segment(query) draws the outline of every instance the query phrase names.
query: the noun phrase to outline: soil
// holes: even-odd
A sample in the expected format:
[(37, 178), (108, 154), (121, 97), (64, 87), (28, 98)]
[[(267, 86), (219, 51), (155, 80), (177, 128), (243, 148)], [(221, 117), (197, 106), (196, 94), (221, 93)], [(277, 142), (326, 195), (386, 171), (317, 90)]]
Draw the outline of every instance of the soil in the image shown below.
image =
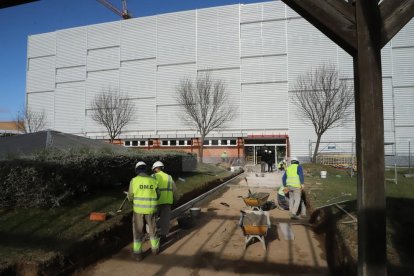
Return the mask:
[[(116, 254), (85, 269), (75, 272), (75, 276), (92, 275), (237, 275), (243, 274), (254, 275), (328, 275), (328, 267), (325, 252), (325, 245), (320, 237), (313, 232), (306, 220), (290, 220), (288, 212), (277, 209), (269, 211), (272, 226), (268, 229), (266, 237), (266, 250), (264, 250), (262, 243), (256, 239), (245, 248), (245, 237), (238, 223), (241, 215), (240, 210), (247, 210), (251, 208), (246, 206), (242, 198), (248, 195), (248, 188), (243, 180), (237, 185), (232, 185), (222, 190), (199, 204), (202, 211), (199, 217), (195, 219), (195, 226), (189, 230), (178, 229), (176, 223), (173, 224), (167, 241), (162, 245), (160, 254), (154, 256), (149, 254), (149, 241), (144, 246), (148, 253), (143, 260), (138, 262), (131, 255), (131, 244), (124, 247)], [(281, 230), (277, 225), (282, 222), (289, 224), (295, 236), (295, 240), (285, 240)], [(270, 192), (269, 200), (276, 198), (276, 188), (264, 188), (255, 188), (255, 192)]]

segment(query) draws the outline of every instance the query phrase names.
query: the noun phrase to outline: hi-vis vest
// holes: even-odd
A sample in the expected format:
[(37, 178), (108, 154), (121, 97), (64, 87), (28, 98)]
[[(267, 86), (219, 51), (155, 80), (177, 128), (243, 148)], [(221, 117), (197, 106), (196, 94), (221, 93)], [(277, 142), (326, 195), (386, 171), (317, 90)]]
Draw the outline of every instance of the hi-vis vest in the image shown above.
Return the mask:
[(286, 173), (287, 179), (286, 184), (287, 186), (296, 187), (298, 188), (301, 187), (300, 179), (298, 173), (297, 174), (298, 164), (292, 164), (286, 169)]
[(160, 171), (154, 175), (156, 180), (158, 181), (158, 189), (160, 193), (160, 197), (158, 201), (158, 204), (172, 204), (173, 202), (173, 188), (172, 181), (173, 181), (171, 176), (167, 174), (162, 171)]
[(134, 195), (133, 202), (133, 209), (135, 213), (144, 214), (154, 214), (157, 210), (157, 195), (156, 191), (157, 187), (157, 182), (154, 178), (147, 176), (148, 177), (142, 176), (137, 176), (132, 179), (132, 190)]

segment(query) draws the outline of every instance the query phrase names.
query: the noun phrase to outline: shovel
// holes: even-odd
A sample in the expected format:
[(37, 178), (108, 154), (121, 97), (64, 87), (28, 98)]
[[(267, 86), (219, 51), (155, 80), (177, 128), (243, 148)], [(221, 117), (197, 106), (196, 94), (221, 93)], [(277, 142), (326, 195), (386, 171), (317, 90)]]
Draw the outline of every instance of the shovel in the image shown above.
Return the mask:
[(121, 213), (124, 205), (128, 198), (127, 193), (128, 192), (124, 192), (126, 195), (120, 206), (116, 212), (111, 211), (107, 213), (103, 212), (92, 212), (90, 215), (89, 220), (94, 221), (104, 221), (108, 218), (113, 217), (117, 214)]

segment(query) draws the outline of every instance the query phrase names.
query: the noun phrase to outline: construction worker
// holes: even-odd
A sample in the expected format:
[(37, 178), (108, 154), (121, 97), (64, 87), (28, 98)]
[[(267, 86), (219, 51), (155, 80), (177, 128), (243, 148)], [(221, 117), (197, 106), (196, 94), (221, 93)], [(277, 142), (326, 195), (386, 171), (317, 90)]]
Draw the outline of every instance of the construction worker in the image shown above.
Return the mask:
[(153, 254), (158, 254), (159, 250), (159, 239), (156, 233), (156, 217), (158, 200), (159, 196), (157, 180), (146, 174), (147, 166), (143, 161), (136, 162), (135, 171), (137, 175), (131, 180), (128, 193), (128, 200), (133, 202), (133, 254), (137, 261), (143, 259), (142, 245), (145, 234), (146, 225), (148, 225), (147, 231), (149, 232), (151, 246)]
[(222, 155), (221, 153), (221, 159), (223, 163), (227, 162), (227, 160), (228, 156), (226, 151), (223, 151)]
[(283, 160), (278, 163), (278, 170), (281, 171), (285, 170), (286, 162), (284, 158)]
[(160, 231), (159, 230), (160, 238), (161, 242), (164, 242), (169, 231), (171, 212), (171, 207), (173, 203), (176, 192), (176, 187), (175, 183), (170, 175), (166, 174), (163, 170), (164, 170), (164, 165), (161, 161), (157, 161), (152, 165), (153, 177), (158, 181), (158, 189), (160, 193), (160, 197), (158, 201), (158, 214), (160, 218), (158, 222)]
[(286, 170), (282, 178), (283, 185), (289, 189), (289, 208), (291, 216), (291, 219), (299, 219), (299, 216), (297, 214), (298, 210), (301, 200), (302, 189), (304, 189), (304, 181), (303, 168), (299, 164), (299, 160), (295, 157), (291, 157), (291, 164)]
[(289, 210), (289, 188), (285, 187), (286, 186), (281, 186), (278, 190), (278, 196), (277, 201), (278, 199), (278, 204), (281, 208), (285, 210)]

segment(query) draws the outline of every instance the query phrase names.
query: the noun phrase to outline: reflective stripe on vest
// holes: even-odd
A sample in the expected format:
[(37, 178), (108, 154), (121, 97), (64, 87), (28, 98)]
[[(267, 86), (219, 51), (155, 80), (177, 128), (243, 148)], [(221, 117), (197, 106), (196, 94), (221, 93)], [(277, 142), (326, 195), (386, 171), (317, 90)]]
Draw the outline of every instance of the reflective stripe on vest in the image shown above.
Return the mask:
[(133, 208), (134, 212), (141, 214), (154, 214), (157, 210), (157, 192), (156, 194), (157, 183), (154, 178), (141, 176), (136, 176), (132, 181), (132, 189), (134, 194), (133, 203)]
[(286, 173), (287, 178), (286, 185), (292, 187), (298, 188), (301, 187), (300, 179), (298, 173), (297, 174), (298, 164), (292, 164), (287, 168)]
[(172, 204), (173, 202), (173, 192), (172, 181), (173, 181), (171, 176), (161, 171), (154, 175), (158, 182), (158, 189), (160, 193), (160, 197), (158, 201), (158, 204)]

